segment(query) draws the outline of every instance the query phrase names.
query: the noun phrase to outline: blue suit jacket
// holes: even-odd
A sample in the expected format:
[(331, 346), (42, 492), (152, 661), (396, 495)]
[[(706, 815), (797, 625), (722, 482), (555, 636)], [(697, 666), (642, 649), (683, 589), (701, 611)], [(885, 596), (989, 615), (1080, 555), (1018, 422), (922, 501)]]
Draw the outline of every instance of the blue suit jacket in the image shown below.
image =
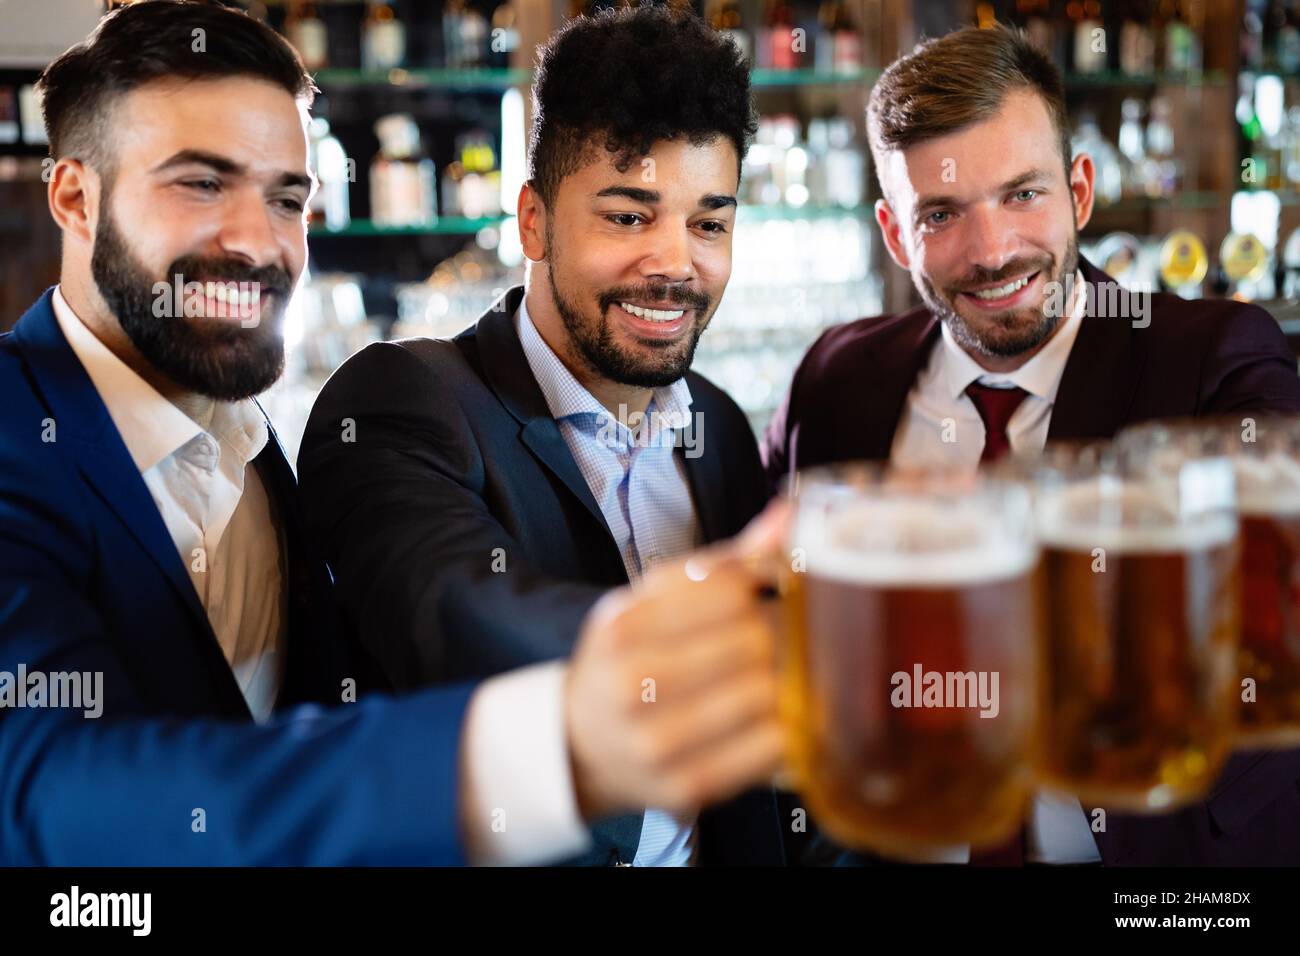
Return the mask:
[[(337, 624), (326, 566), (312, 554), (300, 529), (293, 474), (274, 435), (255, 463), (281, 519), (288, 545), (290, 599), (285, 680), (275, 715), (264, 725), (254, 724), (168, 531), (98, 393), (60, 331), (48, 291), (0, 341), (0, 672), (102, 672), (103, 714), (88, 720), (82, 710), (0, 707), (0, 865), (176, 865), (455, 864), (463, 861), (456, 811), (458, 741), (470, 685), (393, 698), (365, 691), (369, 671)], [(363, 688), (356, 703), (340, 703), (348, 676)]]

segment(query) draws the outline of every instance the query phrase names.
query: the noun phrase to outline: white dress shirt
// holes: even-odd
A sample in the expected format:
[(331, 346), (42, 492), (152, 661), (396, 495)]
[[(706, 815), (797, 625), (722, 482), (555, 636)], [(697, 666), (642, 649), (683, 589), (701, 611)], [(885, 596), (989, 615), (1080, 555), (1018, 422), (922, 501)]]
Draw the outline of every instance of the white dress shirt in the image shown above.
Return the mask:
[[(1043, 348), (1021, 367), (1008, 373), (988, 373), (958, 344), (945, 324), (926, 364), (909, 393), (891, 447), (890, 463), (907, 468), (978, 468), (986, 431), (973, 402), (964, 392), (973, 381), (993, 387), (1020, 387), (1028, 393), (1007, 424), (1007, 434), (1012, 451), (1038, 451), (1044, 447), (1059, 383), (1082, 321), (1083, 275), (1076, 273), (1076, 296), (1069, 314)], [(1029, 861), (1060, 864), (1095, 862), (1099, 856), (1089, 823), (1077, 799), (1066, 793), (1044, 790), (1035, 795), (1026, 829), (1026, 857)], [(963, 863), (969, 860), (969, 846), (963, 845), (942, 849), (926, 860)]]
[[(272, 714), (283, 674), (287, 616), (287, 554), (276, 512), (252, 462), (270, 438), (269, 425), (254, 401), (216, 402), (208, 422), (195, 422), (122, 362), (80, 321), (56, 287), (52, 304), (61, 330), (101, 397), (160, 513), (253, 716), (261, 723)], [(482, 683), (471, 699), (461, 733), (461, 812), (468, 858), (472, 863), (528, 865), (574, 856), (587, 848), (590, 836), (579, 814), (573, 788), (563, 715), (564, 663), (558, 662), (523, 668)]]
[(57, 287), (52, 302), (61, 330), (95, 386), (160, 513), (254, 719), (263, 723), (273, 711), (282, 678), (287, 621), (286, 567), (278, 519), (256, 469), (248, 466), (267, 444), (270, 428), (255, 401), (214, 402), (210, 421), (199, 424), (166, 399), (109, 350), (75, 315)]

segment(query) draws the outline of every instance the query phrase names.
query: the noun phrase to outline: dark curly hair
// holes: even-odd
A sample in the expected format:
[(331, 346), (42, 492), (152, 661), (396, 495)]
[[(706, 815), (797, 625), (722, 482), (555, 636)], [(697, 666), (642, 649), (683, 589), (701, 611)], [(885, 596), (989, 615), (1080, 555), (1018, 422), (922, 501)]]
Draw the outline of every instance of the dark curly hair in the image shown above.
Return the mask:
[(270, 27), (250, 16), (214, 3), (172, 0), (151, 0), (119, 8), (105, 16), (86, 40), (71, 47), (46, 67), (37, 83), (51, 155), (57, 159), (67, 156), (83, 161), (107, 180), (112, 180), (113, 164), (105, 149), (106, 120), (118, 98), (147, 83), (166, 78), (214, 79), (240, 75), (259, 78), (278, 86), (310, 107), (316, 88), (293, 48)]
[(703, 145), (721, 134), (733, 143), (740, 160), (757, 128), (751, 100), (748, 68), (738, 48), (689, 11), (679, 12), (659, 5), (605, 10), (570, 20), (540, 49), (533, 87), (533, 114), (529, 150), (529, 180), (546, 205), (551, 206), (561, 181), (589, 161), (592, 149), (599, 146), (615, 156), (615, 165), (621, 172), (650, 151), (656, 142), (684, 137), (693, 145)]

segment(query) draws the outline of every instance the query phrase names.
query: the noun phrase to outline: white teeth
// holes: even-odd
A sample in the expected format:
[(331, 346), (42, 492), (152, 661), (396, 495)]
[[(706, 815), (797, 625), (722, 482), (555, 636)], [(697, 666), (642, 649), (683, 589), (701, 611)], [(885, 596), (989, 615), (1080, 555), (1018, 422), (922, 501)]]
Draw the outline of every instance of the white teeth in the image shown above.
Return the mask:
[(204, 286), (204, 293), (207, 298), (224, 304), (242, 311), (247, 311), (260, 300), (260, 294), (248, 288), (236, 283), (222, 283), (211, 281), (207, 281)]
[(667, 322), (679, 318), (684, 314), (684, 310), (664, 310), (646, 309), (627, 303), (619, 303), (620, 307), (632, 315), (657, 322)]
[(1022, 288), (1029, 282), (1032, 276), (1027, 276), (997, 288), (975, 291), (970, 294), (978, 298), (986, 300), (1000, 299), (1010, 295)]

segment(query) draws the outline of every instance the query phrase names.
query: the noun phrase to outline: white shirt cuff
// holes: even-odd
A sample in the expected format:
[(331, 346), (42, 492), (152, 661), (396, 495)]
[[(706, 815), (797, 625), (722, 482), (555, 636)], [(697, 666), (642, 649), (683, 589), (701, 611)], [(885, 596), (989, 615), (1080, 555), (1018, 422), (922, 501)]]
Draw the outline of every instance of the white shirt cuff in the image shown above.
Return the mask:
[(584, 852), (590, 844), (590, 835), (576, 805), (564, 724), (563, 695), (567, 663), (558, 661), (514, 670), (483, 682), (471, 698), (463, 730), (461, 770), (462, 818), (468, 861), (473, 865), (532, 865), (558, 861)]

